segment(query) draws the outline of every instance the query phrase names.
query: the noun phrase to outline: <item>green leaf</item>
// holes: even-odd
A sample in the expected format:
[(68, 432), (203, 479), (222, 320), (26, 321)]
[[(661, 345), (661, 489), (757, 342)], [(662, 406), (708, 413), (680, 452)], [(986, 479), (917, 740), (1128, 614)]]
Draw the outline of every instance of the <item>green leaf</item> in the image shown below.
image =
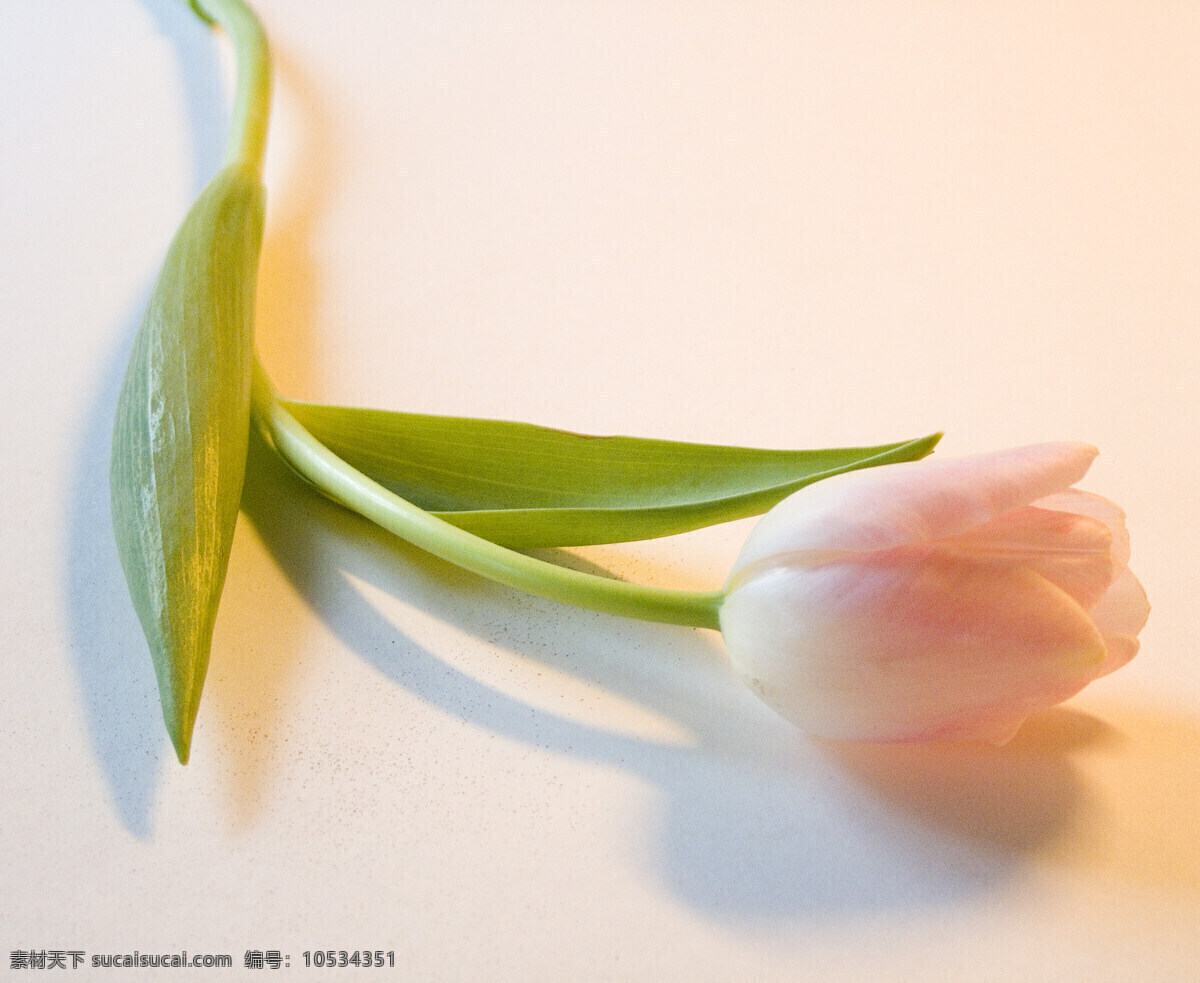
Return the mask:
[(767, 450), (622, 437), (591, 437), (527, 424), (286, 402), (287, 409), (322, 443), (357, 469), (414, 504), (462, 528), (503, 545), (525, 548), (623, 542), (669, 535), (764, 512), (796, 489), (842, 471), (921, 458), (932, 450), (941, 434), (883, 446), (807, 451)]
[(255, 285), (263, 222), (264, 194), (259, 178), (247, 168), (232, 164), (217, 174), (193, 206), (171, 244), (134, 343), (117, 408), (111, 468), (112, 511), (118, 549), (135, 608), (148, 641), (158, 681), (164, 719), (181, 762), (186, 762), (210, 651), (214, 622), (226, 571), (243, 482), (247, 449)]

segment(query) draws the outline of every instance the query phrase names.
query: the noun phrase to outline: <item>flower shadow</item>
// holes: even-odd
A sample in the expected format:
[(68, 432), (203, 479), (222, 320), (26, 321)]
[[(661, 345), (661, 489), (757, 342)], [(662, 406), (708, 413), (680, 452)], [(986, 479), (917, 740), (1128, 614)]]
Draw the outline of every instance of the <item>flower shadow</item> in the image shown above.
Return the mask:
[(1105, 884), (1130, 885), (1168, 895), (1200, 899), (1200, 840), (1197, 836), (1197, 818), (1200, 814), (1200, 768), (1195, 767), (1200, 744), (1200, 719), (1128, 702), (1117, 703), (1099, 702), (1096, 709), (1109, 721), (1103, 740), (1091, 744), (1079, 755), (1089, 775), (1095, 776), (1098, 793), (1089, 797), (1088, 808), (1078, 814), (1067, 835), (1056, 839), (1046, 861)]
[[(1031, 736), (1004, 748), (963, 745), (882, 745), (839, 743), (797, 738), (796, 747), (773, 762), (759, 758), (726, 764), (726, 773), (676, 787), (663, 836), (668, 877), (694, 904), (725, 919), (774, 918), (940, 904), (982, 891), (1015, 875), (1069, 834), (1087, 801), (1086, 784), (1073, 757), (1078, 747), (1060, 738), (1065, 730), (1085, 745), (1101, 739), (1104, 727), (1066, 711), (1055, 711), (1030, 726)], [(719, 735), (706, 735), (704, 744), (719, 742)]]
[(1033, 715), (1011, 742), (1002, 747), (978, 744), (859, 745), (829, 742), (824, 751), (861, 785), (903, 814), (952, 839), (1001, 851), (1035, 852), (1048, 847), (1069, 828), (1082, 803), (1082, 790), (1070, 764), (1072, 752), (1116, 741), (1115, 731), (1102, 721), (1074, 709), (1058, 708)]

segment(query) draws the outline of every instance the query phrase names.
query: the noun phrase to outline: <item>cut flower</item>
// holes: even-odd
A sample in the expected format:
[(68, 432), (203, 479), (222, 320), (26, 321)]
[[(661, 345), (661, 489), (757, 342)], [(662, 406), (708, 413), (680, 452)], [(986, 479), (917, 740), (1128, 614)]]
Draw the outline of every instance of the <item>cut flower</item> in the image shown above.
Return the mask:
[[(1132, 657), (1149, 609), (1140, 585), (1126, 567), (1129, 547), (1121, 511), (1107, 501), (1072, 489), (1097, 453), (1085, 444), (1044, 445), (955, 462), (909, 463), (931, 452), (942, 434), (884, 445), (785, 452), (618, 437), (595, 438), (516, 423), (285, 403), (253, 352), (252, 326), (263, 212), (262, 178), (271, 90), (270, 59), (262, 26), (243, 0), (191, 0), (198, 15), (223, 27), (236, 49), (237, 79), (224, 167), (193, 207), (171, 248), (135, 345), (118, 409), (111, 474), (114, 526), (123, 568), (156, 665), (166, 722), (181, 761), (186, 763), (238, 509), (251, 422), (288, 466), (322, 494), (436, 557), (497, 582), (561, 602), (620, 616), (724, 631), (734, 667), (769, 704), (814, 734), (857, 739), (1008, 738), (1031, 710), (1059, 702)], [(676, 533), (764, 511), (775, 505), (750, 538), (724, 590), (695, 591), (632, 583), (556, 564), (513, 549), (629, 541)]]
[(734, 669), (763, 700), (806, 731), (829, 738), (886, 741), (949, 739), (1007, 741), (1031, 711), (1057, 704), (1133, 657), (1150, 608), (1140, 584), (1127, 567), (1129, 547), (1122, 510), (1108, 500), (1070, 487), (1084, 476), (1097, 452), (1087, 444), (1043, 444), (957, 460), (927, 460), (847, 473), (801, 489), (770, 511), (753, 531), (734, 566), (719, 617)]

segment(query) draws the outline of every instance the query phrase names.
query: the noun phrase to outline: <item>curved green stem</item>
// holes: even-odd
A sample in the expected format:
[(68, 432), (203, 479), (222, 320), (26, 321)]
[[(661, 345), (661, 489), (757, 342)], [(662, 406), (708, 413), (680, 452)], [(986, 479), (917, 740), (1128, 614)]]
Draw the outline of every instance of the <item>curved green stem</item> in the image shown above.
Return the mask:
[(226, 148), (225, 164), (243, 164), (261, 176), (266, 143), (271, 93), (271, 76), (269, 52), (265, 34), (258, 18), (242, 0), (190, 0), (192, 6), (200, 15), (217, 23), (227, 32), (234, 46), (237, 65), (237, 81), (229, 137)]
[(719, 629), (718, 611), (725, 593), (677, 590), (632, 584), (561, 567), (494, 544), (431, 515), (398, 496), (349, 465), (313, 437), (282, 405), (272, 384), (256, 358), (252, 383), (252, 416), (287, 464), (333, 499), (424, 550), (479, 575), (546, 598), (607, 613), (656, 622)]

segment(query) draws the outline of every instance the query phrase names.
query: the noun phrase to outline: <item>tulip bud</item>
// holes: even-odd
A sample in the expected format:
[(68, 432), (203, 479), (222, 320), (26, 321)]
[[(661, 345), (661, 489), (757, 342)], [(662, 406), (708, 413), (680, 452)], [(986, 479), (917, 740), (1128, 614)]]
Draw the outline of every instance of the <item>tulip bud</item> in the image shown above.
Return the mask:
[(734, 669), (766, 703), (810, 733), (831, 738), (883, 741), (952, 739), (1006, 742), (1030, 712), (1060, 703), (1133, 657), (1150, 608), (1141, 586), (1126, 566), (1129, 552), (1123, 513), (1111, 501), (1071, 488), (1087, 471), (1097, 451), (1083, 444), (1046, 444), (955, 460), (926, 460), (846, 473), (803, 488), (772, 509), (752, 532), (732, 572), (719, 617)]

